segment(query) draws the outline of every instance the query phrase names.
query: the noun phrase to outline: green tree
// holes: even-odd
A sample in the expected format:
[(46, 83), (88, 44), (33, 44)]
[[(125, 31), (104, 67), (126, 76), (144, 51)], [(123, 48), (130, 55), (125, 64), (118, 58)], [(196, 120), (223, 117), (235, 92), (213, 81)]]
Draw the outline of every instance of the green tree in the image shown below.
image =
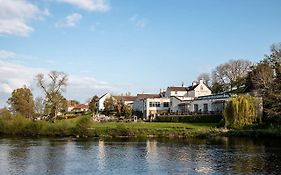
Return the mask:
[(8, 103), (11, 107), (11, 110), (15, 113), (17, 113), (24, 116), (28, 118), (32, 118), (34, 113), (34, 102), (32, 93), (30, 89), (26, 87), (22, 87), (24, 88), (19, 88), (14, 90), (11, 95), (12, 96), (8, 99)]
[(239, 95), (239, 96), (231, 98), (227, 103), (225, 107), (224, 112), (225, 126), (228, 128), (241, 128), (245, 126), (252, 125), (253, 123), (258, 121), (258, 117), (257, 104), (255, 101), (254, 97), (243, 95)]
[(107, 98), (104, 102), (104, 110), (105, 114), (109, 115), (110, 114), (114, 113), (115, 109), (115, 103), (113, 98), (111, 97), (109, 98)]
[(271, 45), (271, 54), (266, 56), (266, 58), (256, 65), (249, 74), (250, 79), (254, 89), (257, 91), (259, 96), (263, 97), (263, 106), (265, 115), (263, 121), (269, 122), (276, 123), (276, 122), (281, 123), (281, 90), (280, 92), (281, 86), (281, 43), (277, 44)]
[(122, 109), (124, 117), (127, 118), (127, 119), (132, 117), (132, 114), (133, 112), (131, 107), (125, 104), (124, 103), (123, 109)]
[(48, 80), (45, 79), (44, 74), (39, 74), (35, 77), (37, 81), (37, 85), (42, 89), (45, 94), (48, 108), (50, 111), (49, 115), (49, 119), (50, 121), (54, 121), (55, 120), (60, 109), (65, 103), (65, 99), (62, 95), (62, 93), (67, 85), (68, 78), (66, 74), (62, 72), (52, 71), (48, 74)]
[(98, 107), (97, 109), (97, 104), (99, 100), (99, 98), (96, 94), (91, 100), (89, 103), (89, 109), (92, 111), (90, 112), (97, 113)]

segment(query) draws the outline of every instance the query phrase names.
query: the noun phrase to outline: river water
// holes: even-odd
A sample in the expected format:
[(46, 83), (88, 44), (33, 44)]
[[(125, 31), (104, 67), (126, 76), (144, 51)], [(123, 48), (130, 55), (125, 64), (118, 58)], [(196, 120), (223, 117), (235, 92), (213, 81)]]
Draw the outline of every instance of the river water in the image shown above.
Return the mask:
[(37, 139), (15, 138), (0, 138), (0, 174), (6, 175), (11, 174), (24, 174), (29, 175), (52, 174), (68, 174), (72, 175), (83, 174), (106, 174), (110, 175), (139, 174), (233, 174), (281, 174), (281, 142), (277, 139), (263, 139), (233, 138), (221, 137), (213, 139), (151, 139), (145, 140), (129, 139), (101, 140), (97, 139), (89, 140), (75, 140), (70, 138), (58, 139), (43, 138)]

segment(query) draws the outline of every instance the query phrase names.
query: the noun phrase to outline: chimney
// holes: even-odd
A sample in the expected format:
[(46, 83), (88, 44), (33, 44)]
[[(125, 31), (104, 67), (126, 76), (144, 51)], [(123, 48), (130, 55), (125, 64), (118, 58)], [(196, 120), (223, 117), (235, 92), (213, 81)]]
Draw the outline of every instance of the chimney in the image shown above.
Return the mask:
[(197, 84), (196, 80), (195, 82), (194, 80), (192, 83), (192, 86), (196, 86)]
[(199, 82), (199, 84), (204, 84), (204, 80), (202, 78)]
[(182, 87), (184, 87), (184, 82), (182, 82)]

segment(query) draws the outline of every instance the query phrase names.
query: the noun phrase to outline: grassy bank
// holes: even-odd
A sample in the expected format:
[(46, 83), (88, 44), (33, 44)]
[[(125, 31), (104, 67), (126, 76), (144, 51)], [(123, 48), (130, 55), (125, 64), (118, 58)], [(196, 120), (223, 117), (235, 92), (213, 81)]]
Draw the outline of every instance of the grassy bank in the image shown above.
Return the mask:
[(202, 137), (225, 136), (248, 136), (252, 137), (261, 136), (276, 136), (281, 137), (281, 129), (259, 129), (237, 130), (225, 130), (221, 128), (216, 128), (217, 123), (166, 123), (162, 122), (160, 123), (156, 122), (148, 123), (126, 123), (118, 122), (98, 123), (94, 122), (88, 117), (78, 117), (74, 119), (63, 120), (59, 120), (54, 123), (50, 123), (46, 121), (32, 121), (22, 117), (13, 117), (9, 118), (0, 118), (0, 133), (3, 135), (32, 136), (58, 136), (91, 137)]

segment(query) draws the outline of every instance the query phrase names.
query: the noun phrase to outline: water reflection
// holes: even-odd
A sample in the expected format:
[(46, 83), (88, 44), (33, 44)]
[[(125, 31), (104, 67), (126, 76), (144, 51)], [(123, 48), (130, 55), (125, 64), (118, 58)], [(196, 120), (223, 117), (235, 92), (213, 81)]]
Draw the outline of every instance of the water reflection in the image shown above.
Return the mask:
[(272, 139), (248, 139), (220, 137), (211, 140), (201, 139), (169, 140), (157, 140), (153, 139), (145, 140), (93, 140), (83, 141), (67, 139), (20, 139), (18, 138), (0, 139), (0, 164), (1, 174), (29, 174), (33, 175), (42, 174), (278, 174), (281, 170), (281, 154), (280, 141)]

